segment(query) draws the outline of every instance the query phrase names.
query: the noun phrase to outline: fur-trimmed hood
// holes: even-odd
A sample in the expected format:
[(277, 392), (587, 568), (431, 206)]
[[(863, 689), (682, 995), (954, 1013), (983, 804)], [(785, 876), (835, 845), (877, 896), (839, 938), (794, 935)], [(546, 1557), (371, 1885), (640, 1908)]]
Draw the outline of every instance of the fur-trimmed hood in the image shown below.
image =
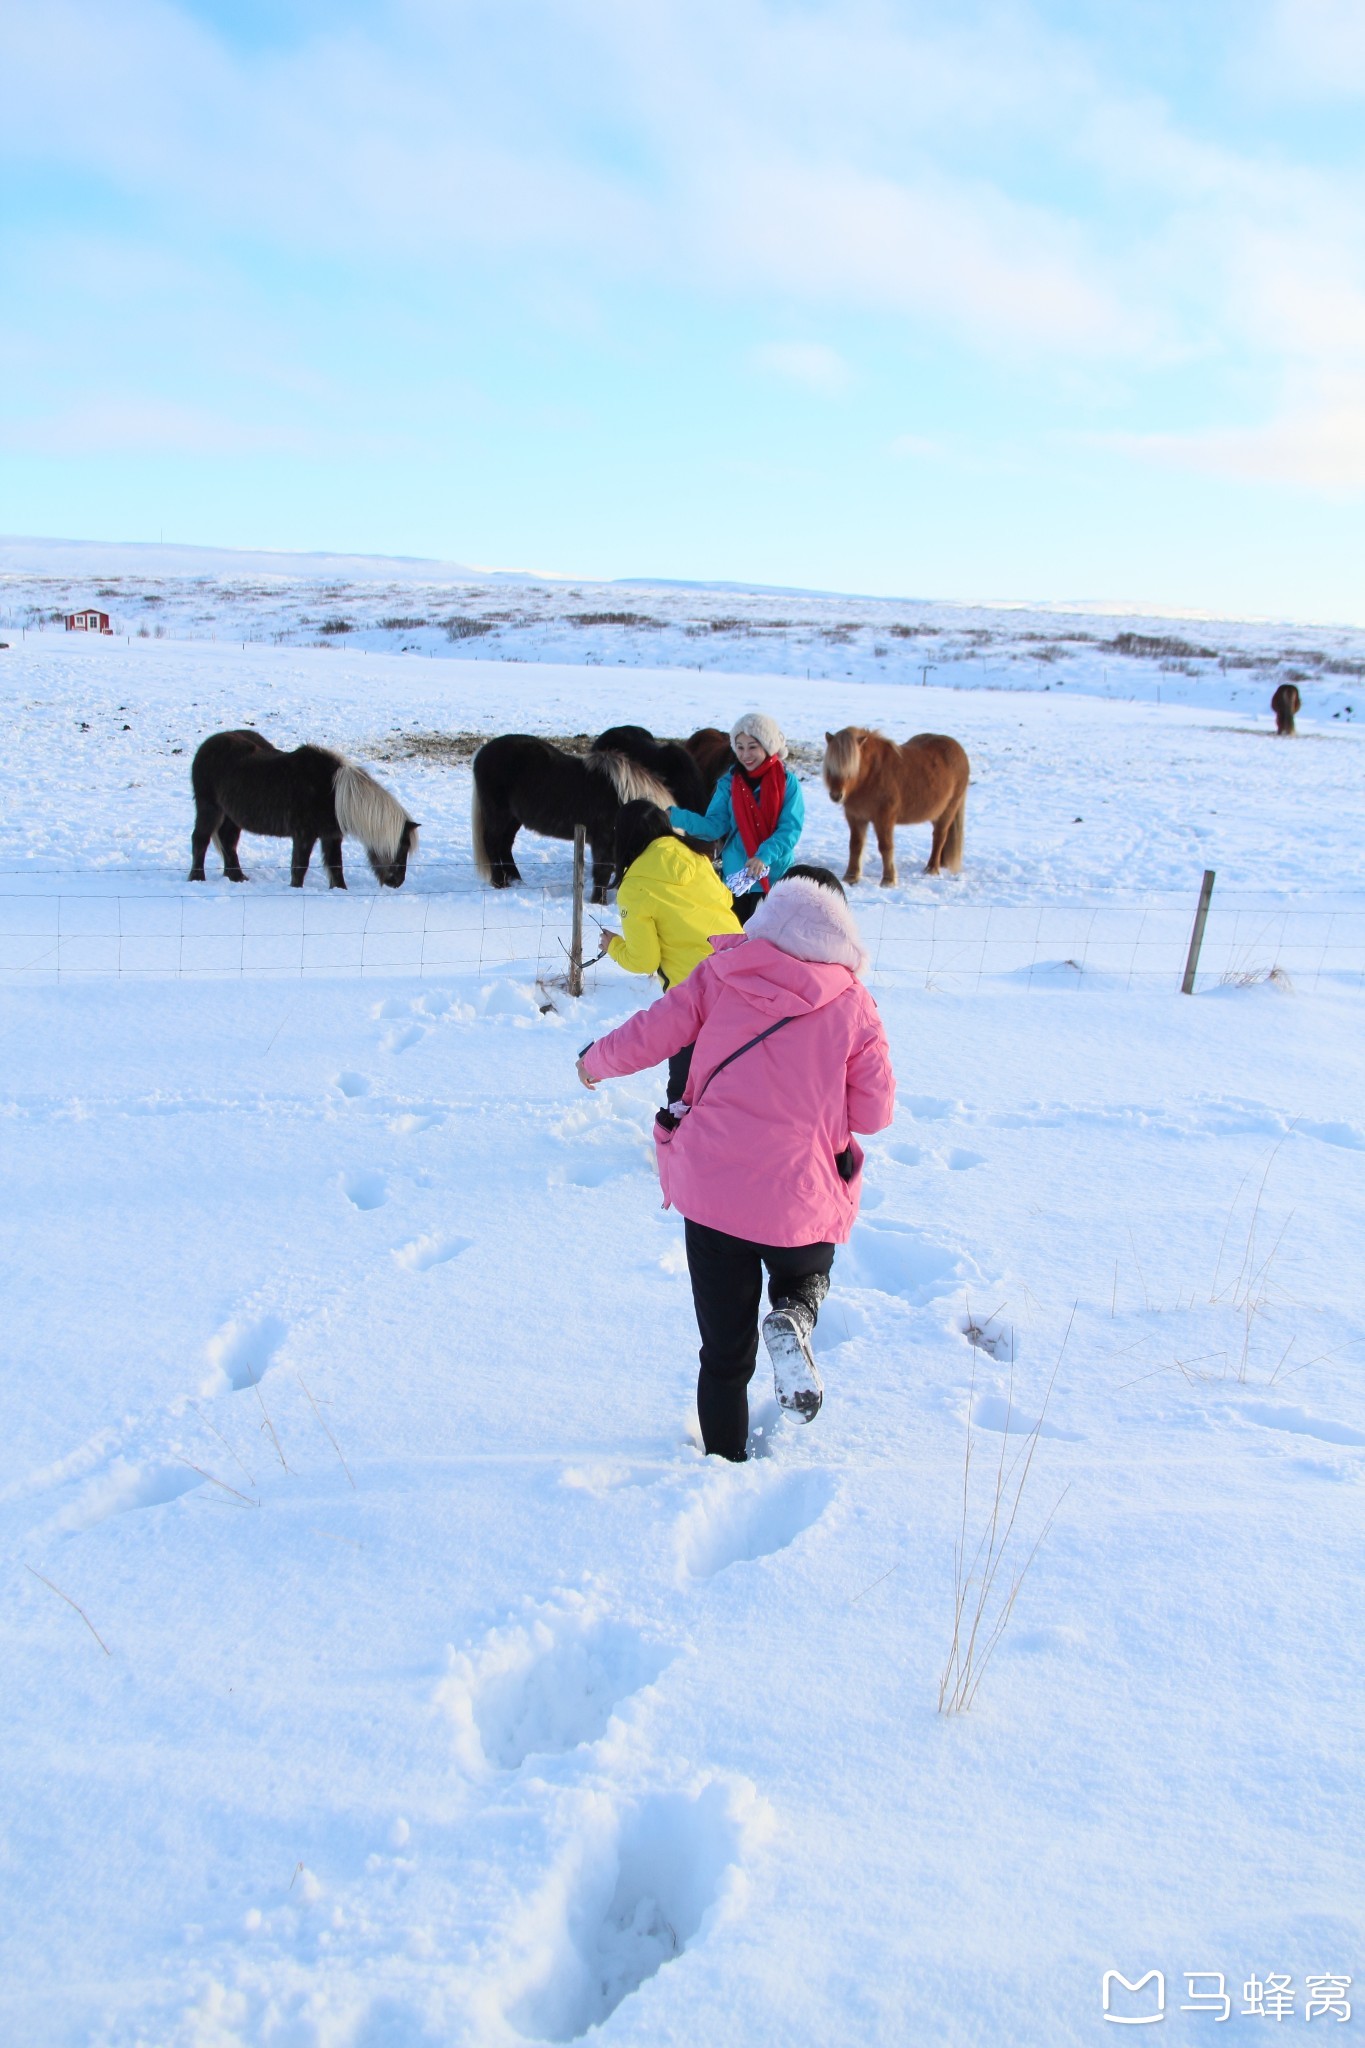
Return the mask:
[(845, 900), (832, 890), (808, 878), (796, 875), (776, 883), (745, 926), (745, 939), (764, 939), (791, 956), (810, 962), (840, 965), (861, 976), (866, 970), (870, 959), (862, 943), (854, 917)]

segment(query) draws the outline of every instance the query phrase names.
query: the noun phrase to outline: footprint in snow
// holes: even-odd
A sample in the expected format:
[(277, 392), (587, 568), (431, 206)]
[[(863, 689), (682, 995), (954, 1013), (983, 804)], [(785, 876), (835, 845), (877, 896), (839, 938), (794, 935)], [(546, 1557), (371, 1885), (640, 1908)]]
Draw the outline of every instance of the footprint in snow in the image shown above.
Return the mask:
[(1019, 1347), (1014, 1327), (996, 1323), (994, 1316), (982, 1325), (970, 1316), (959, 1325), (962, 1333), (974, 1350), (980, 1350), (996, 1361), (1008, 1361), (1018, 1357)]
[(344, 1181), (345, 1194), (353, 1206), (362, 1211), (371, 1211), (384, 1205), (388, 1199), (388, 1191), (383, 1174), (372, 1170), (351, 1173)]
[(1313, 1415), (1301, 1407), (1248, 1401), (1229, 1411), (1263, 1427), (1350, 1447), (1365, 1446), (1365, 1433), (1348, 1425)]
[(453, 1657), (450, 1673), (437, 1690), (437, 1698), (454, 1725), (457, 1751), (466, 1767), (517, 1770), (528, 1757), (556, 1755), (597, 1740), (605, 1733), (619, 1705), (659, 1677), (673, 1653), (625, 1623), (604, 1615), (580, 1595), (567, 1594), (539, 1609), (529, 1621), (494, 1631), (476, 1654)]
[(960, 1110), (960, 1105), (948, 1099), (923, 1096), (900, 1097), (898, 1104), (899, 1109), (908, 1113), (917, 1121), (921, 1122), (946, 1120)]
[(448, 1262), (470, 1247), (473, 1241), (467, 1238), (455, 1235), (429, 1234), (394, 1248), (394, 1256), (398, 1263), (412, 1271), (426, 1271), (437, 1265)]
[(1301, 1119), (1295, 1127), (1300, 1133), (1331, 1145), (1352, 1150), (1365, 1150), (1365, 1132), (1343, 1121), (1323, 1122), (1306, 1121)]
[(586, 1814), (583, 1829), (541, 1897), (530, 1903), (515, 1996), (505, 2009), (510, 2024), (532, 2040), (575, 2041), (604, 2023), (620, 2004), (694, 1943), (709, 1912), (729, 1899), (750, 1842), (767, 1832), (767, 1816), (748, 1781), (711, 1781), (697, 1793), (659, 1792), (628, 1808), (612, 1810), (599, 1800)]
[(358, 1072), (346, 1071), (336, 1077), (336, 1085), (342, 1094), (351, 1099), (359, 1098), (369, 1094), (372, 1085), (368, 1077)]
[(976, 1278), (969, 1261), (957, 1249), (934, 1238), (916, 1226), (887, 1219), (862, 1218), (840, 1258), (840, 1279), (902, 1298), (911, 1306), (922, 1306)]
[(647, 1163), (638, 1150), (628, 1155), (604, 1156), (584, 1156), (567, 1165), (554, 1178), (559, 1184), (584, 1189), (593, 1189), (605, 1186), (634, 1171), (642, 1170)]
[(230, 1321), (209, 1340), (207, 1354), (212, 1373), (199, 1390), (203, 1395), (213, 1395), (225, 1390), (240, 1391), (258, 1384), (270, 1367), (287, 1334), (287, 1326), (277, 1315), (269, 1314), (249, 1322)]
[(204, 1475), (180, 1463), (133, 1465), (119, 1458), (107, 1472), (84, 1489), (76, 1502), (60, 1517), (57, 1526), (64, 1530), (86, 1530), (115, 1515), (165, 1505), (206, 1483)]
[(835, 1492), (831, 1476), (819, 1470), (770, 1473), (741, 1468), (713, 1479), (701, 1497), (680, 1518), (677, 1530), (677, 1550), (682, 1580), (708, 1580), (737, 1562), (755, 1562), (789, 1546), (822, 1517)]
[(414, 1022), (410, 1022), (385, 1034), (381, 1042), (383, 1049), (392, 1054), (397, 1054), (405, 1051), (420, 1043), (426, 1035), (430, 1027)]
[(1018, 1408), (997, 1395), (983, 1395), (977, 1400), (973, 1409), (973, 1421), (975, 1426), (1023, 1440), (1037, 1430), (1039, 1436), (1066, 1442), (1078, 1443), (1086, 1440), (1080, 1434), (1066, 1430), (1044, 1419), (1029, 1418)]

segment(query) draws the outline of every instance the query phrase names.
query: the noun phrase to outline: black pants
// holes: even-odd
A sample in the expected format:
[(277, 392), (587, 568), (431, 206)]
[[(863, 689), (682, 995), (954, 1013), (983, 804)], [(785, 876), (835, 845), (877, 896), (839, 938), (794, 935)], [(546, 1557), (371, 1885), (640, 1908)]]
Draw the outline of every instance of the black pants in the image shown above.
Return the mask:
[[(747, 1385), (755, 1369), (764, 1267), (769, 1272), (769, 1302), (808, 1298), (801, 1282), (831, 1271), (836, 1246), (826, 1241), (798, 1247), (779, 1247), (752, 1242), (686, 1219), (685, 1226), (686, 1251), (701, 1345), (697, 1401), (704, 1451), (735, 1461), (745, 1460), (748, 1431)], [(809, 1303), (817, 1310), (818, 1298)]]
[(682, 1099), (689, 1075), (691, 1062), (695, 1047), (693, 1042), (668, 1058), (667, 1101), (670, 1105)]
[(733, 899), (734, 913), (742, 927), (746, 924), (764, 900), (764, 892), (756, 886)]

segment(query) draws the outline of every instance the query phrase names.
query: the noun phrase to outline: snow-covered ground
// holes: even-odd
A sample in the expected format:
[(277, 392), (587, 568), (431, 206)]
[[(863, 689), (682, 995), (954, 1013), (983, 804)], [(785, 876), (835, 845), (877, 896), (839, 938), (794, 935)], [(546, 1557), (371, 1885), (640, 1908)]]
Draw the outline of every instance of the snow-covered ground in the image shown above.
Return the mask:
[[(756, 1381), (759, 1457), (716, 1471), (694, 1447), (695, 1343), (677, 1218), (660, 1210), (649, 1148), (653, 1077), (581, 1091), (573, 1052), (645, 997), (613, 968), (545, 1011), (530, 967), (472, 962), (426, 976), (0, 979), (4, 1473), (1, 1479), (0, 2035), (17, 2043), (378, 2046), (602, 2042), (1055, 2048), (1103, 2039), (1102, 1974), (1164, 1972), (1164, 2039), (1205, 2039), (1216, 2009), (1181, 2012), (1224, 1974), (1237, 2033), (1264, 2027), (1243, 1987), (1288, 1976), (1301, 2026), (1317, 1979), (1365, 1976), (1359, 1701), (1365, 1327), (1354, 1277), (1365, 1212), (1360, 978), (1175, 986), (1089, 971), (878, 981), (901, 1087), (895, 1126), (870, 1144), (866, 1206), (816, 1337), (829, 1392), (810, 1431), (784, 1424)], [(1200, 872), (1289, 914), (1363, 910), (1361, 735), (1311, 697), (1300, 743), (1271, 741), (1262, 696), (1196, 708), (1046, 692), (578, 667), (135, 637), (129, 645), (29, 633), (1, 655), (0, 887), (10, 908), (93, 897), (329, 908), (319, 875), (291, 898), (281, 846), (246, 841), (250, 891), (187, 887), (188, 755), (208, 730), (248, 721), (369, 758), (424, 824), (408, 890), (381, 902), (357, 858), (347, 915), (471, 899), (467, 767), (412, 752), (413, 733), (592, 730), (626, 716), (679, 732), (761, 701), (805, 748), (846, 720), (958, 733), (975, 764), (962, 878), (919, 877), (922, 834), (902, 832), (903, 884), (856, 897), (882, 938), (922, 914), (1193, 899)], [(969, 1549), (985, 1525), (995, 1467), (1042, 1421), (1016, 1528), (1019, 1562), (1056, 1509), (970, 1714), (939, 1716), (970, 1419)], [(807, 851), (838, 855), (842, 820), (811, 779)], [(528, 895), (563, 888), (565, 848), (527, 847)]]

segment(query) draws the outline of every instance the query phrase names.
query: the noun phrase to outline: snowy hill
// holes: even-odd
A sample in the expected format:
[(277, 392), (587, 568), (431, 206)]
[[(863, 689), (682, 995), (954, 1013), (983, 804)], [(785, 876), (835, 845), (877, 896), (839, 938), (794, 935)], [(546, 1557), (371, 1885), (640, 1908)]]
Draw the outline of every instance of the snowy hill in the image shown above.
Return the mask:
[(1127, 609), (947, 605), (924, 601), (643, 581), (591, 583), (415, 561), (0, 539), (0, 616), (11, 633), (59, 629), (62, 614), (89, 600), (106, 608), (119, 634), (431, 656), (637, 667), (949, 687), (1072, 692), (1221, 709), (1264, 708), (1279, 681), (1296, 680), (1312, 716), (1348, 720), (1365, 710), (1365, 629), (1165, 617)]

